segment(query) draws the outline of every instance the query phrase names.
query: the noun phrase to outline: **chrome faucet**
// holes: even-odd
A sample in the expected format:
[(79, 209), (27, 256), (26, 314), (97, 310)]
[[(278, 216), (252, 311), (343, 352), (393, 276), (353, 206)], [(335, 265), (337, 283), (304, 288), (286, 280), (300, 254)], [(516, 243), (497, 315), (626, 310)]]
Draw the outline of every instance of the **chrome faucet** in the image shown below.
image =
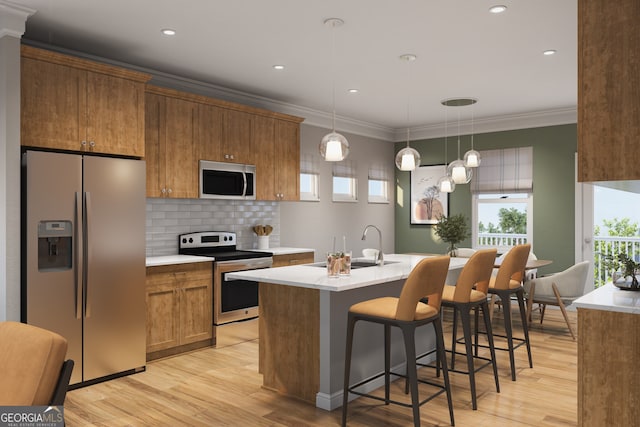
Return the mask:
[(382, 247), (382, 234), (380, 229), (374, 225), (367, 225), (364, 230), (362, 236), (361, 240), (365, 240), (366, 238), (367, 232), (369, 228), (373, 228), (377, 230), (379, 235), (379, 241), (378, 254), (376, 262), (379, 266), (383, 266), (384, 265), (384, 261)]

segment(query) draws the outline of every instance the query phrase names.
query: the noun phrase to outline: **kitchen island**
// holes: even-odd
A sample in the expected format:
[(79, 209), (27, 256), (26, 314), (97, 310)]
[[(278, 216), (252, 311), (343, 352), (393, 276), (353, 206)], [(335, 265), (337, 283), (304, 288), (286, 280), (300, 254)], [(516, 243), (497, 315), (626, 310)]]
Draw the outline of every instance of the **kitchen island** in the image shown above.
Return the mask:
[(578, 426), (586, 427), (615, 426), (626, 426), (637, 425), (640, 415), (640, 408), (635, 402), (634, 396), (640, 389), (640, 371), (637, 366), (640, 353), (640, 292), (619, 289), (612, 284), (608, 283), (576, 300), (572, 305), (577, 307), (578, 315)]
[[(384, 296), (399, 296), (405, 279), (418, 262), (426, 257), (422, 255), (385, 254), (386, 265), (352, 269), (350, 275), (329, 279), (325, 268), (312, 264), (229, 273), (226, 278), (260, 281), (259, 332), (260, 354), (259, 369), (263, 376), (263, 385), (278, 392), (304, 400), (326, 410), (332, 410), (342, 405), (342, 398), (347, 317), (349, 307), (357, 302)], [(383, 330), (379, 325), (361, 323), (355, 330), (351, 381), (356, 382), (380, 373), (384, 367)], [(401, 334), (392, 330), (391, 363), (395, 369), (404, 370), (404, 350)], [(416, 332), (417, 351), (422, 352), (435, 348), (433, 328), (425, 327)], [(454, 281), (467, 258), (451, 258), (449, 283)], [(369, 384), (369, 391), (383, 384), (382, 378)]]

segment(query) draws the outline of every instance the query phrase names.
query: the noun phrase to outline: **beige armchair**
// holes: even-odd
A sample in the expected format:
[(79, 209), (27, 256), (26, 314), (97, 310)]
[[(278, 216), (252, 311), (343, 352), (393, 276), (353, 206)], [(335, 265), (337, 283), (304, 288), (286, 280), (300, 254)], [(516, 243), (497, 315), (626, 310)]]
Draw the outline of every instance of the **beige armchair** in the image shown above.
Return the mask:
[(525, 282), (524, 287), (527, 296), (527, 310), (529, 322), (531, 318), (533, 303), (538, 303), (541, 307), (541, 312), (540, 323), (543, 322), (546, 305), (549, 304), (559, 306), (561, 310), (570, 332), (573, 339), (576, 339), (575, 335), (570, 324), (566, 310), (566, 306), (570, 305), (573, 301), (584, 294), (589, 265), (589, 261), (583, 261), (561, 272), (547, 276), (538, 277)]

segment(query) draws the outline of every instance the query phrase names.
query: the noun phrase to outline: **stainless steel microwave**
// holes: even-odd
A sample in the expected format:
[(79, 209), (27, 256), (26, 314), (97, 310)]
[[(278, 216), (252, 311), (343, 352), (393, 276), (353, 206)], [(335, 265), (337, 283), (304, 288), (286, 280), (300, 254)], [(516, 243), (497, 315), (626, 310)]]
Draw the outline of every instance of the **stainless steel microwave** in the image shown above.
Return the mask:
[(219, 199), (231, 199), (256, 200), (256, 167), (252, 165), (218, 162), (200, 160), (199, 165), (199, 180), (200, 198)]

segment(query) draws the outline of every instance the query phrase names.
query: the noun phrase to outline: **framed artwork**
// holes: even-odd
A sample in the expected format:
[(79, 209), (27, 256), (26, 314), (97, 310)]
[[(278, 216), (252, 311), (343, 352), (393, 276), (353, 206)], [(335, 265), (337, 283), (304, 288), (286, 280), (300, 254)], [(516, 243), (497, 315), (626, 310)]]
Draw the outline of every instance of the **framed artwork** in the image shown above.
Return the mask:
[(411, 224), (437, 224), (438, 219), (441, 215), (448, 216), (448, 193), (441, 193), (438, 188), (437, 184), (439, 179), (446, 174), (446, 165), (433, 165), (431, 166), (420, 166), (411, 172)]

